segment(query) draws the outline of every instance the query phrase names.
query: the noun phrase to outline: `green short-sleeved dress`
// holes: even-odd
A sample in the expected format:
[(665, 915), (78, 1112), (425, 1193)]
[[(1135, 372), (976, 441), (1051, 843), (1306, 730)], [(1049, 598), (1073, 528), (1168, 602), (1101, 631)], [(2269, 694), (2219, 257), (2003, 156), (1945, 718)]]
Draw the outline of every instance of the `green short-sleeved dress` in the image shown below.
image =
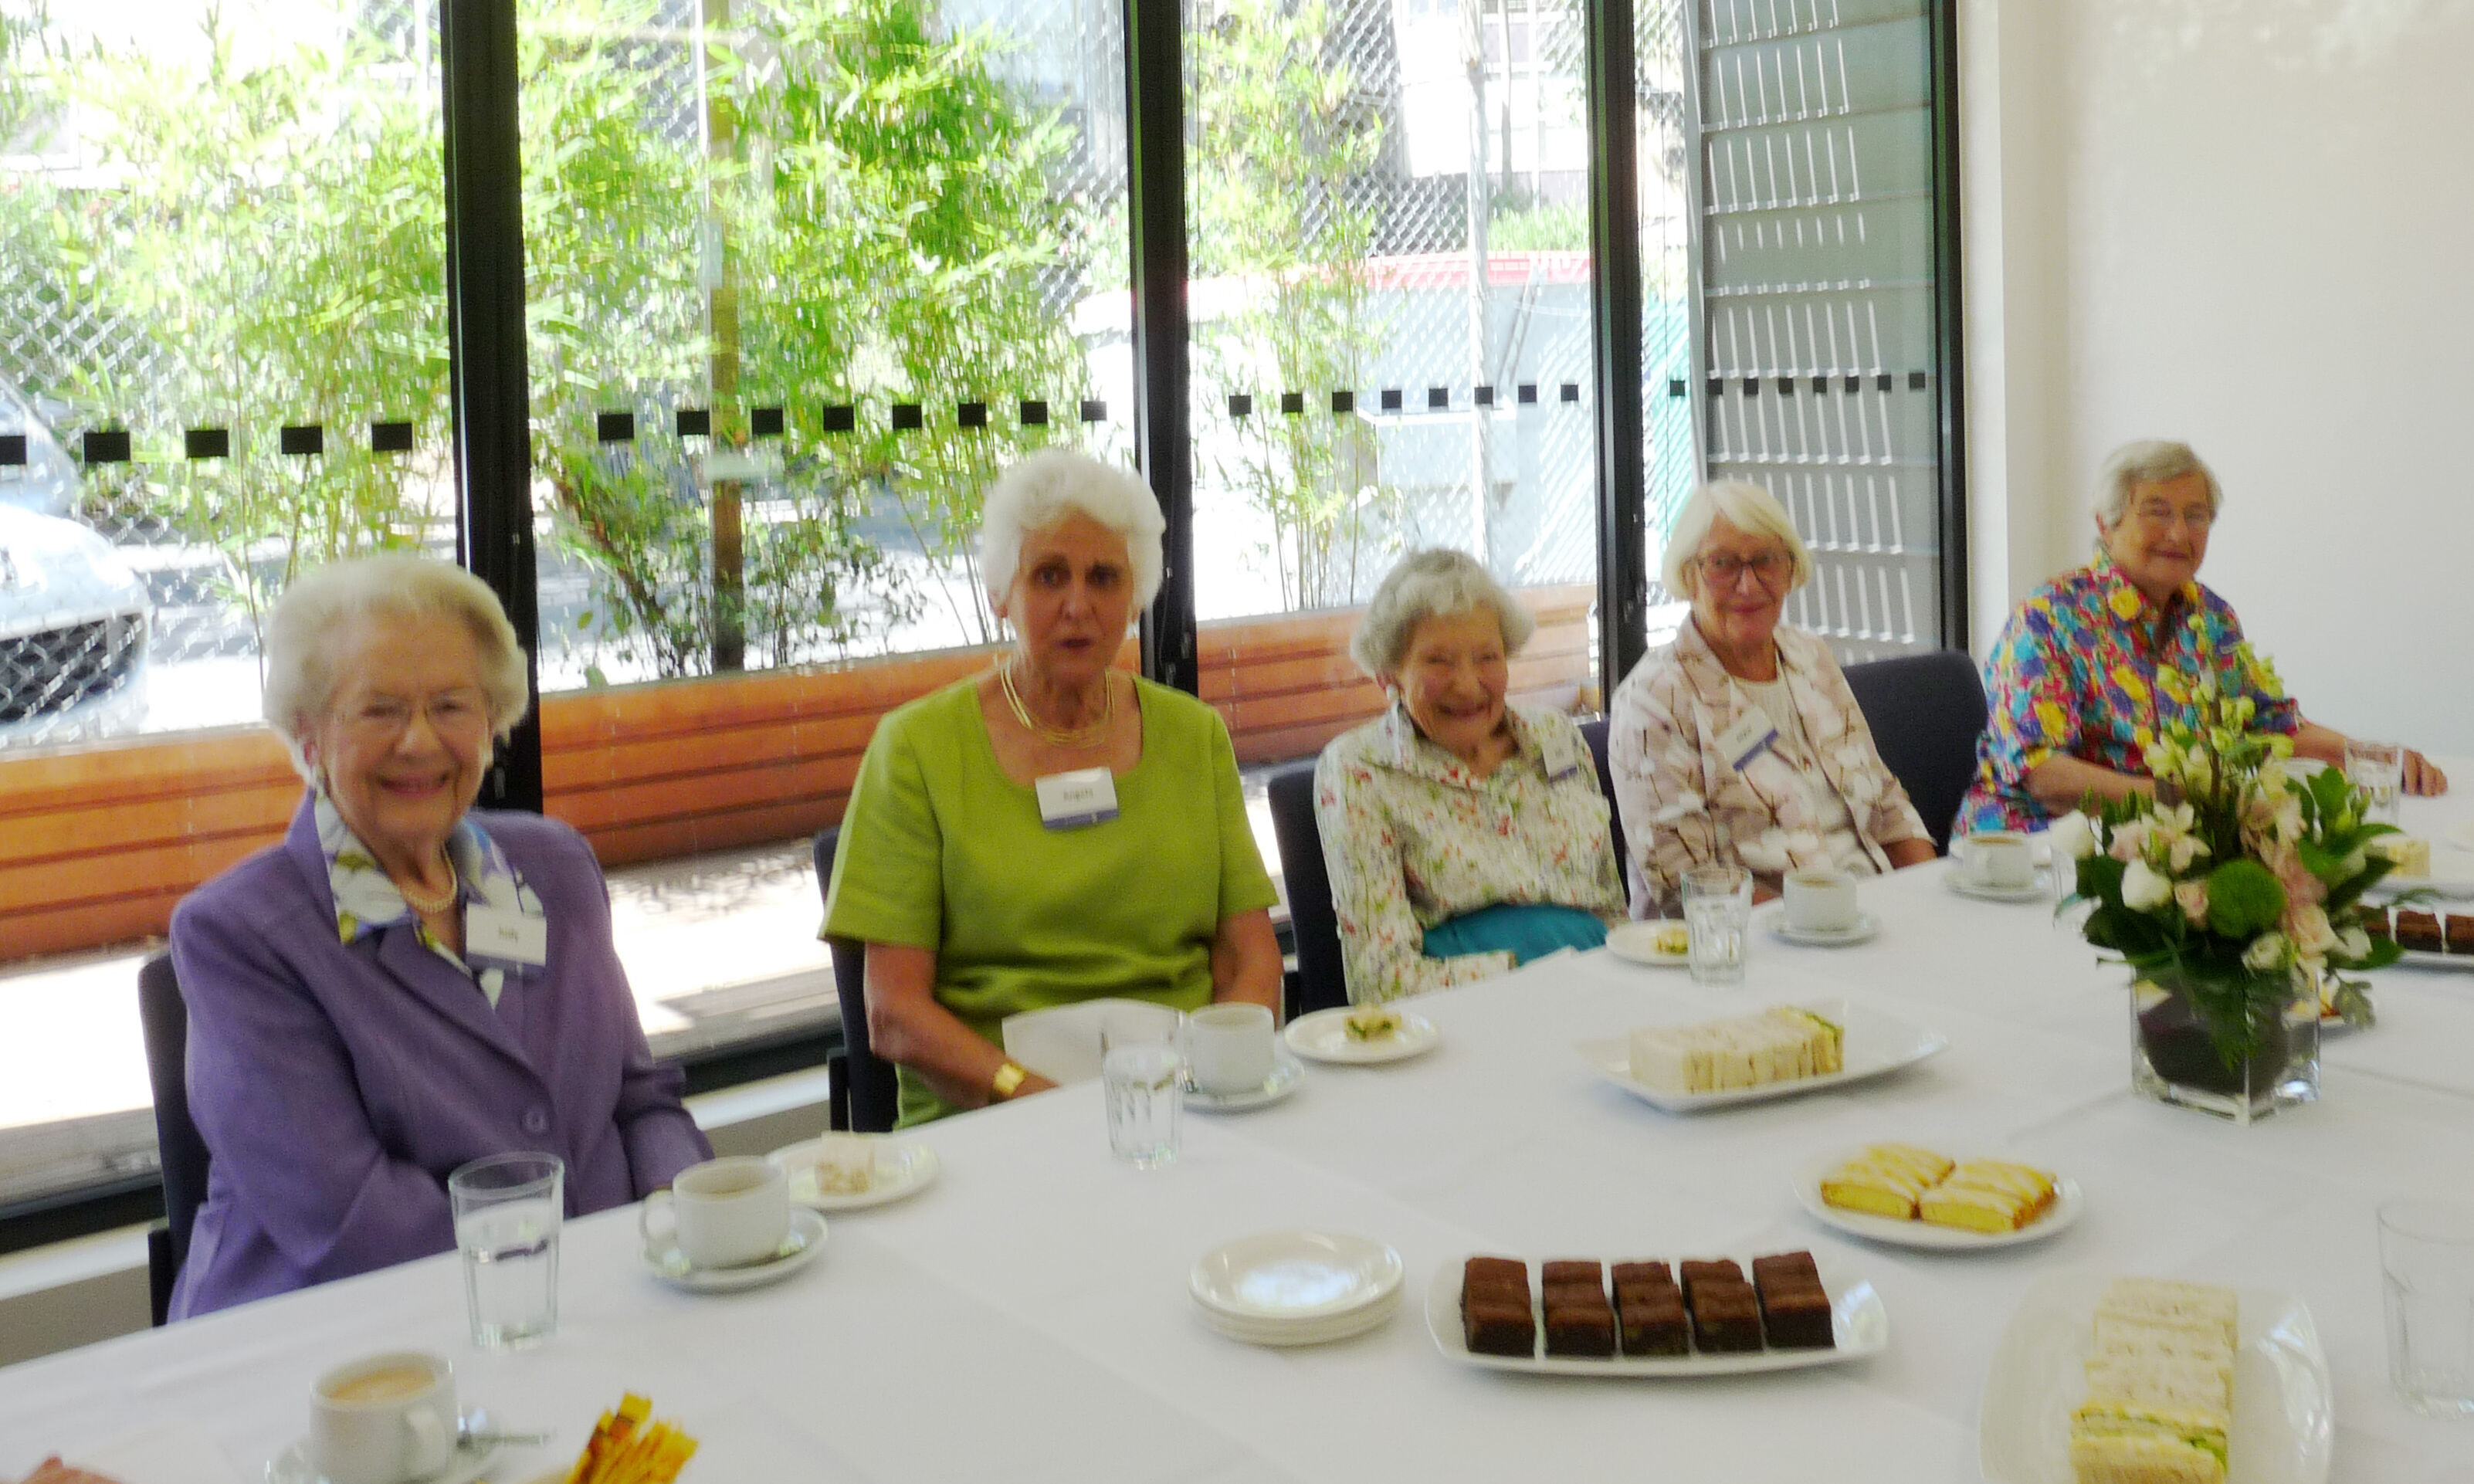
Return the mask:
[[(937, 1000), (979, 1034), (1001, 1045), (1001, 1023), (1009, 1014), (1099, 996), (1137, 997), (1190, 1010), (1211, 1000), (1210, 951), (1223, 919), (1276, 901), (1249, 825), (1229, 737), (1218, 715), (1191, 695), (1137, 680), (1144, 739), (1139, 763), (1115, 778), (1119, 815), (1094, 825), (1055, 831), (1043, 827), (1034, 790), (1007, 779), (995, 757), (972, 680), (956, 683), (893, 711), (882, 720), (864, 755), (842, 824), (826, 908), (826, 935), (935, 950)], [(911, 1126), (954, 1111), (908, 1068), (900, 1069), (900, 1125)]]

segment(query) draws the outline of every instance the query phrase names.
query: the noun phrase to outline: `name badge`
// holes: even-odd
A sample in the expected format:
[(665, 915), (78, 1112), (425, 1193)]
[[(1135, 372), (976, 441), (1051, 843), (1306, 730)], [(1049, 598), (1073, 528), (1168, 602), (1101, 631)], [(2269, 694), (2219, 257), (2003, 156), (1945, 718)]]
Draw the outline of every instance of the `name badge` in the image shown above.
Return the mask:
[(1043, 825), (1050, 830), (1079, 828), (1116, 817), (1119, 812), (1111, 772), (1104, 766), (1042, 776), (1034, 781)]
[(544, 918), (503, 909), (473, 904), (466, 909), (464, 924), (468, 958), (511, 965), (541, 966), (546, 961), (547, 923)]
[(1734, 769), (1740, 772), (1755, 759), (1774, 744), (1779, 737), (1779, 732), (1766, 714), (1757, 708), (1744, 713), (1715, 738), (1715, 744), (1721, 756), (1727, 759)]

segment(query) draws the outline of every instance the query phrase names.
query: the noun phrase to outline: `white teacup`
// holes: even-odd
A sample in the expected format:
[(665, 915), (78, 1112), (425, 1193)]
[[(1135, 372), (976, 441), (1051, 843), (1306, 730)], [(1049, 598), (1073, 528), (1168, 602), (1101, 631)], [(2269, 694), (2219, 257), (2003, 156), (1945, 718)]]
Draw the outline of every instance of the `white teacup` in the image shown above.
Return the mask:
[(1213, 1004), (1189, 1013), (1186, 1019), (1189, 1064), (1196, 1086), (1203, 1092), (1217, 1094), (1242, 1093), (1262, 1087), (1271, 1076), (1274, 1055), (1273, 1020), (1270, 1009), (1256, 1003)]
[(372, 1355), (335, 1367), (318, 1377), (313, 1390), (309, 1452), (314, 1469), (328, 1484), (402, 1484), (445, 1469), (455, 1448), (458, 1421), (451, 1370), (447, 1361), (432, 1354), (406, 1351)]
[[(640, 1214), (640, 1230), (649, 1244), (671, 1238), (692, 1269), (711, 1269), (745, 1266), (776, 1256), (790, 1229), (786, 1173), (763, 1157), (743, 1156), (712, 1159), (679, 1172), (669, 1189), (646, 1196)], [(671, 1231), (657, 1232), (654, 1219), (657, 1209), (669, 1211)]]
[(1977, 886), (1997, 889), (2018, 889), (2030, 886), (2035, 878), (2031, 845), (2027, 837), (2018, 831), (1979, 831), (1964, 837), (1961, 865), (1970, 881)]
[(1854, 928), (1859, 919), (1856, 884), (1852, 877), (1834, 868), (1809, 867), (1789, 872), (1783, 880), (1785, 922), (1791, 930), (1807, 933), (1837, 933)]

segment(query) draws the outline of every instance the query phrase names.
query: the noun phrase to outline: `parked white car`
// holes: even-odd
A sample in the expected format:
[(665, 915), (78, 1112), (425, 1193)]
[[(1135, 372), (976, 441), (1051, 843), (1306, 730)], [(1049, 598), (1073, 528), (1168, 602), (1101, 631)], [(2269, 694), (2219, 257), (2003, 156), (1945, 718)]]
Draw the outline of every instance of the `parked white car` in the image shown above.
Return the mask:
[(0, 471), (0, 747), (48, 744), (133, 731), (143, 722), (151, 603), (143, 584), (99, 533), (63, 516), (75, 506), (78, 471), (39, 417), (12, 388), (0, 384), (0, 400), (19, 416), (7, 420), (27, 434), (26, 464)]

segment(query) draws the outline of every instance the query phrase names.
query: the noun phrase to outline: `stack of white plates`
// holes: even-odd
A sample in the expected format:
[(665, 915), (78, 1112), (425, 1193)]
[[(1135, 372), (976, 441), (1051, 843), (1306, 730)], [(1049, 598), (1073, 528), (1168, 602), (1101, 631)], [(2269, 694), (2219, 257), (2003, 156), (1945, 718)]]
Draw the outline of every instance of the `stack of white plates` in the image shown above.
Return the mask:
[(1360, 1237), (1306, 1230), (1284, 1230), (1242, 1238), (1203, 1255), (1191, 1271), (1190, 1291), (1199, 1316), (1208, 1326), (1243, 1342), (1270, 1346), (1312, 1345), (1350, 1337), (1379, 1326), (1397, 1310), (1403, 1272), (1400, 1256), (1389, 1247)]

